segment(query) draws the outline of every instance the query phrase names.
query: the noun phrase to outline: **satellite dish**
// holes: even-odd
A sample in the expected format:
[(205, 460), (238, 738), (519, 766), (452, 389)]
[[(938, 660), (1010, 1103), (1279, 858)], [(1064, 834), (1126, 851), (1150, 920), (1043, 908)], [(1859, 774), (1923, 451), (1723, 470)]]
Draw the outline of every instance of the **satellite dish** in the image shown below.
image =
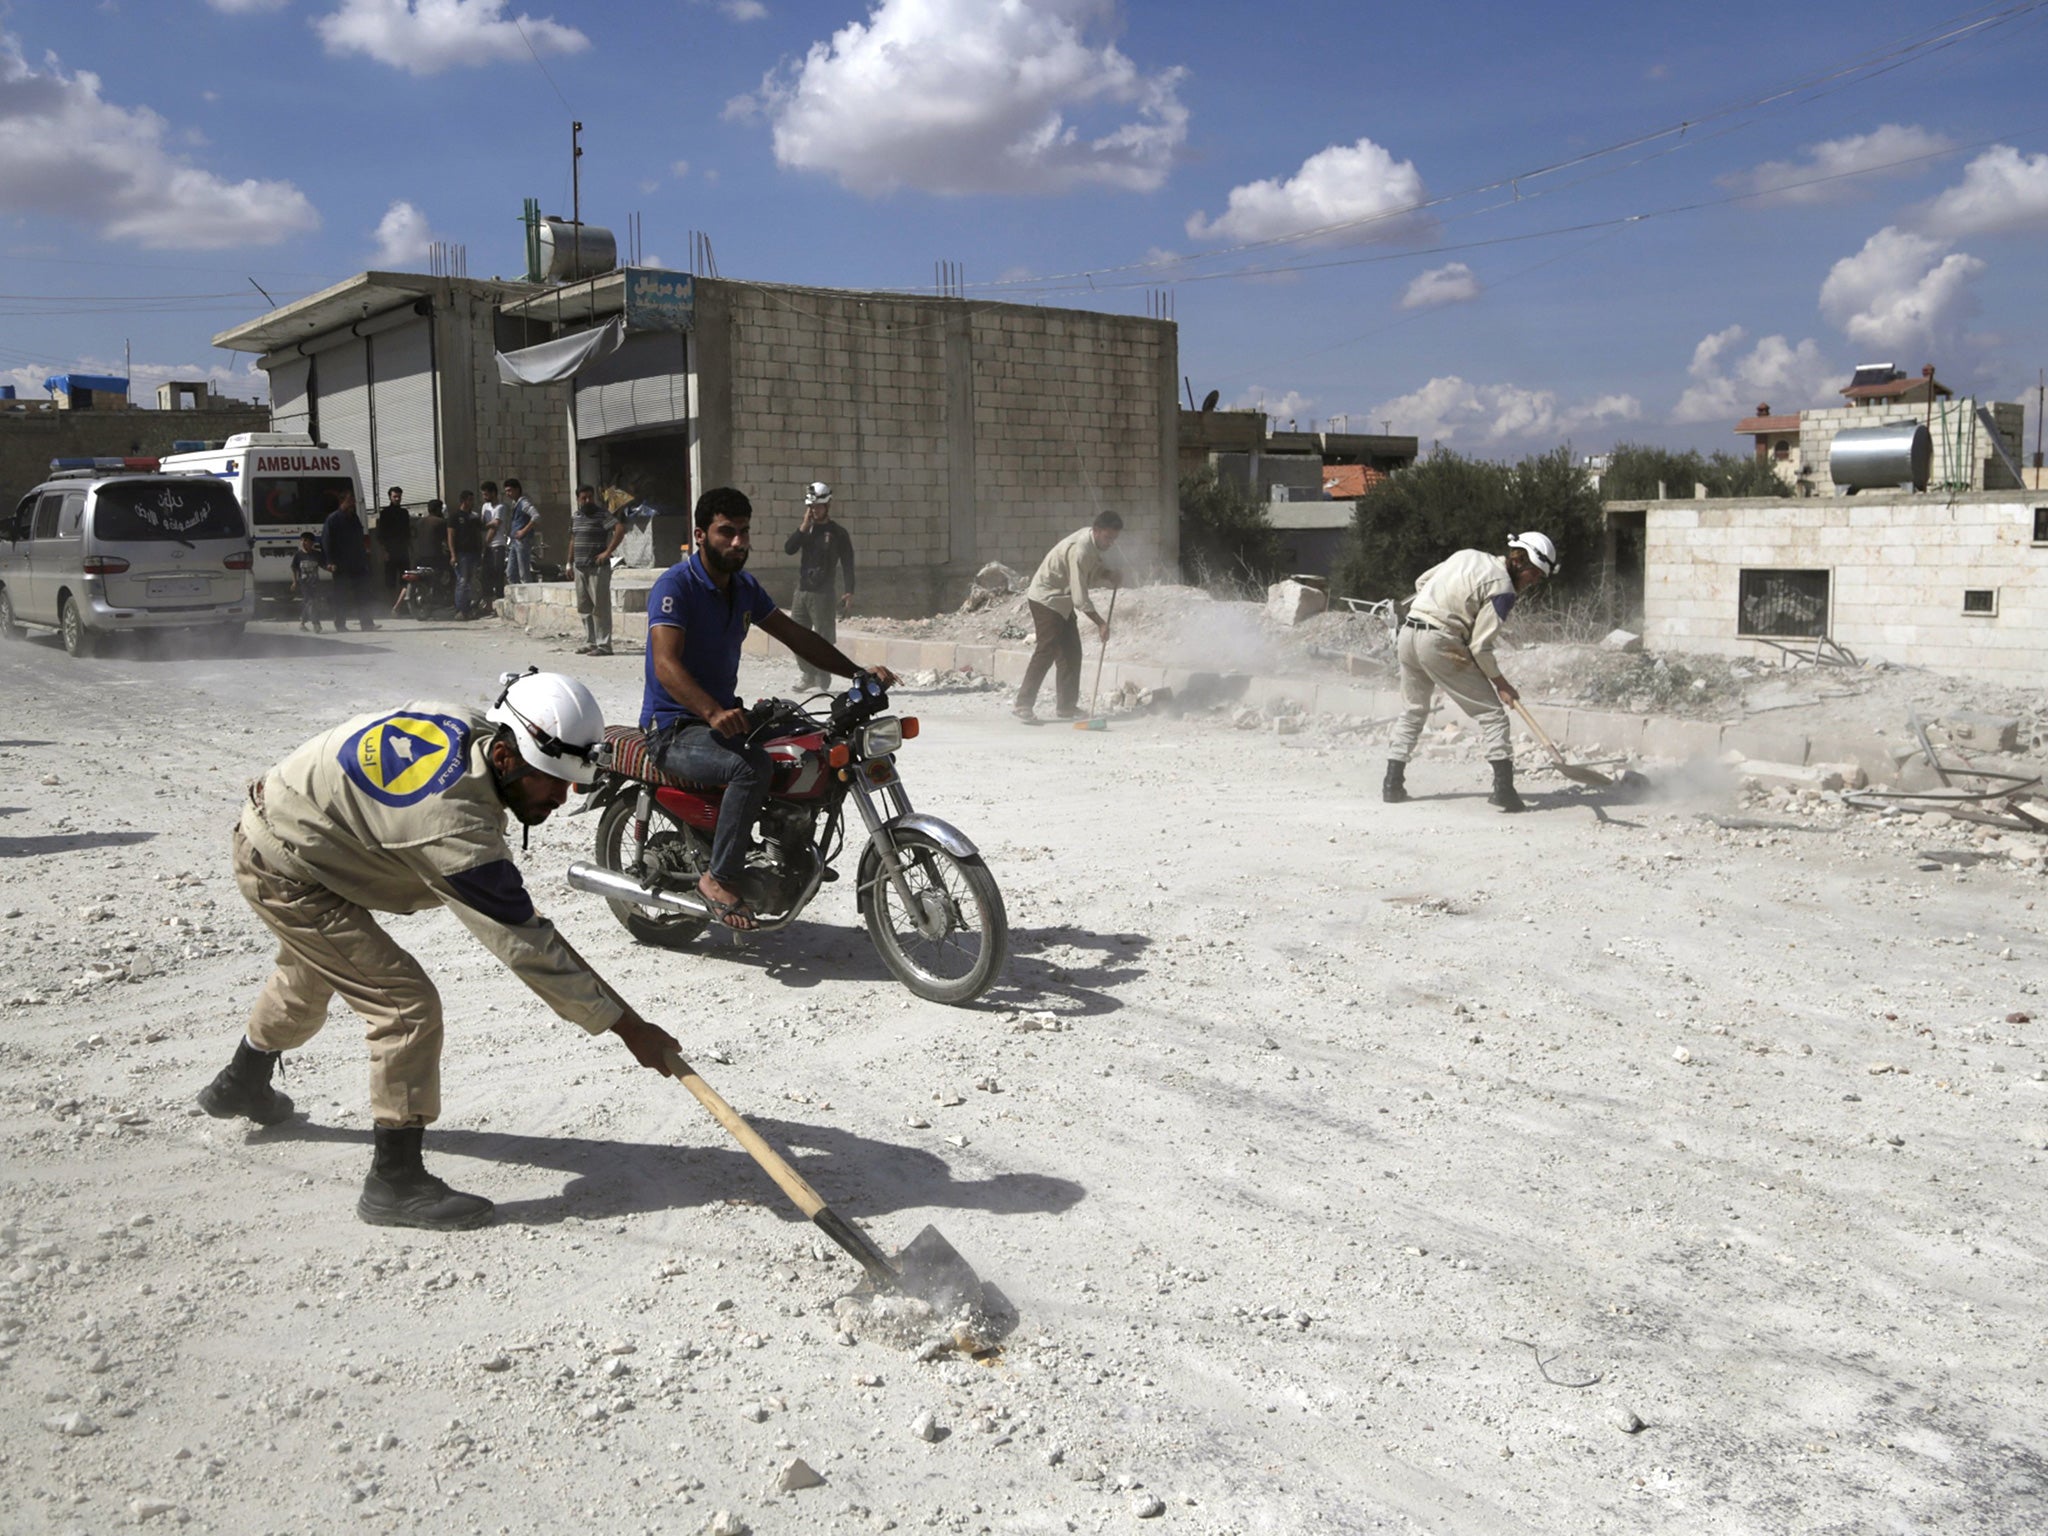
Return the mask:
[(1200, 410), (1205, 413), (1214, 410), (1220, 401), (1220, 389), (1211, 389), (1204, 398)]

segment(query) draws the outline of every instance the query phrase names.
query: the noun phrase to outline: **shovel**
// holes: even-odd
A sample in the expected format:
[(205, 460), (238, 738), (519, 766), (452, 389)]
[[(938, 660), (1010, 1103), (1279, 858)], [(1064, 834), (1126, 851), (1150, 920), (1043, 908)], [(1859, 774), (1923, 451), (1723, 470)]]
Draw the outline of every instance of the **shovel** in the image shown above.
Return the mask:
[[(1098, 663), (1091, 692), (1090, 710), (1088, 716), (1074, 723), (1075, 730), (1104, 731), (1109, 727), (1107, 717), (1095, 713), (1107, 643), (1105, 637), (1098, 654)], [(1105, 620), (1105, 629), (1112, 625), (1119, 588), (1112, 587), (1108, 614)]]
[(1512, 706), (1553, 760), (1559, 771), (1574, 782), (1591, 787), (1611, 787), (1615, 782), (1611, 777), (1592, 768), (1571, 763), (1551, 739), (1526, 707), (1517, 698)]
[(690, 1066), (678, 1051), (668, 1051), (664, 1065), (730, 1133), (793, 1203), (828, 1237), (859, 1263), (876, 1289), (917, 1297), (942, 1315), (966, 1307), (979, 1310), (984, 1302), (982, 1285), (972, 1268), (934, 1226), (928, 1224), (892, 1261), (864, 1233), (834, 1212), (784, 1158)]

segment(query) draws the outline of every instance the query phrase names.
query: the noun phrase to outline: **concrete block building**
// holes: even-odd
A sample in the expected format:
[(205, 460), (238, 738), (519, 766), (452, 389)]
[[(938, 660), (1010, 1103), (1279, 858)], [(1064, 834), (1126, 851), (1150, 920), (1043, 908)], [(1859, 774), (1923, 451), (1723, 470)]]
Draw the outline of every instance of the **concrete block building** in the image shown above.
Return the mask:
[(1724, 655), (1776, 656), (1770, 641), (1800, 646), (1827, 639), (1861, 656), (2033, 687), (2048, 684), (2048, 503), (2032, 492), (1962, 492), (1946, 495), (1878, 491), (1837, 498), (1672, 500), (1607, 503), (1609, 588), (1632, 595), (1616, 615), (1654, 648)]
[[(795, 575), (781, 538), (800, 521), (803, 485), (825, 479), (856, 545), (862, 610), (917, 615), (956, 602), (989, 559), (1028, 569), (1056, 539), (1110, 507), (1123, 514), (1132, 563), (1170, 568), (1179, 553), (1175, 489), (1177, 334), (1170, 321), (945, 298), (795, 287), (623, 269), (560, 286), (369, 272), (222, 334), (216, 345), (260, 353), (278, 404), (278, 424), (354, 450), (378, 490), (401, 484), (409, 504), (516, 473), (543, 514), (543, 537), (559, 559), (575, 485), (619, 488), (655, 511), (654, 559), (672, 560), (687, 538), (687, 513), (702, 488), (733, 483), (756, 502), (756, 572), (785, 600)], [(586, 335), (615, 323), (621, 332), (564, 378), (540, 385), (501, 383), (497, 355)], [(628, 300), (652, 286), (667, 295), (660, 314)]]
[[(52, 459), (110, 457), (157, 458), (168, 454), (181, 442), (217, 441), (235, 433), (268, 430), (271, 415), (267, 406), (209, 393), (199, 408), (153, 409), (130, 408), (124, 393), (109, 390), (88, 395), (69, 391), (63, 407), (52, 401), (0, 399), (0, 508), (10, 512), (21, 495), (48, 475)], [(121, 408), (105, 409), (106, 397), (121, 400)]]

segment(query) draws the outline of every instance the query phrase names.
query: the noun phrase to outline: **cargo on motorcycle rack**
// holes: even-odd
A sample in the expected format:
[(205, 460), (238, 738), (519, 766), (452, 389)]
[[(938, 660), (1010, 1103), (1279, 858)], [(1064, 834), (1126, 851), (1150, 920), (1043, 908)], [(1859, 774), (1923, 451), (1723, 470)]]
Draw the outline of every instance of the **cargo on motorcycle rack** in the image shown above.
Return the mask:
[[(755, 919), (749, 937), (786, 928), (839, 873), (834, 866), (846, 851), (849, 803), (858, 819), (857, 906), (887, 967), (911, 991), (933, 1001), (962, 1005), (980, 996), (1001, 974), (1007, 955), (1007, 920), (999, 889), (973, 843), (951, 824), (913, 809), (896, 764), (896, 753), (917, 734), (918, 721), (886, 714), (888, 694), (879, 680), (864, 671), (821, 712), (791, 699), (762, 699), (747, 712), (755, 723), (746, 740), (766, 748), (774, 774), (739, 885)], [(599, 814), (594, 861), (573, 863), (566, 876), (571, 887), (605, 897), (626, 929), (644, 943), (680, 949), (702, 936), (716, 916), (696, 887), (708, 867), (724, 786), (675, 779), (653, 765), (647, 732), (612, 726), (606, 731), (609, 759), (576, 814)]]

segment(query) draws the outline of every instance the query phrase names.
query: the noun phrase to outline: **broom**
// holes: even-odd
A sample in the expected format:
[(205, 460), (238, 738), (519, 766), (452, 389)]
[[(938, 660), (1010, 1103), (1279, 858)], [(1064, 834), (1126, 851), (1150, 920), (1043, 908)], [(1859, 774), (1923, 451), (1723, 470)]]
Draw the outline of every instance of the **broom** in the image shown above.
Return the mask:
[[(1106, 636), (1099, 651), (1088, 716), (1074, 723), (1074, 730), (1106, 731), (1108, 727), (1108, 717), (1095, 714), (1107, 642)], [(1120, 588), (1113, 587), (1105, 629), (1112, 627), (1117, 596)]]

